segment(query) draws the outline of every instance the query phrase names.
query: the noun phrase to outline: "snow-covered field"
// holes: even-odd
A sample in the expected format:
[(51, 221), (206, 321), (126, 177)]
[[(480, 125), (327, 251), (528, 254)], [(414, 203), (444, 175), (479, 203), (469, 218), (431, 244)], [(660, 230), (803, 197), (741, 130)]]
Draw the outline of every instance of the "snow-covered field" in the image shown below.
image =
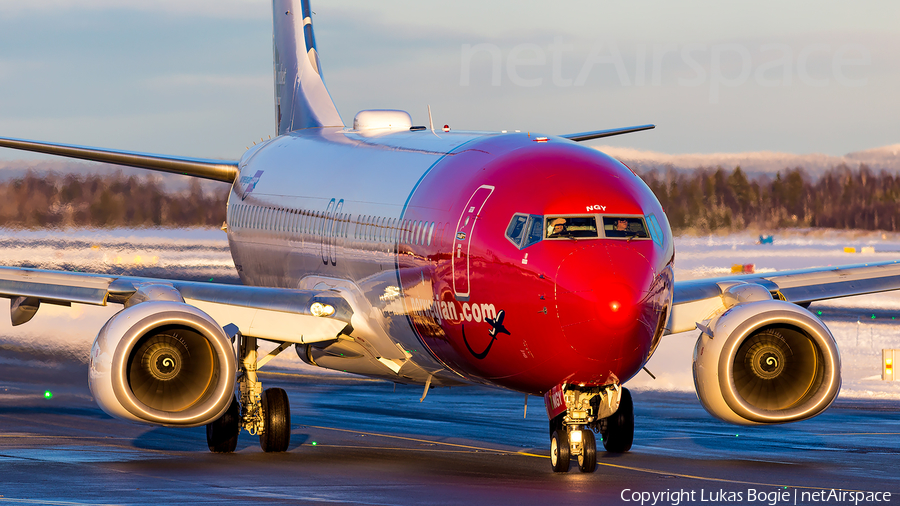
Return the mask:
[(32, 231), (24, 230), (0, 229), (0, 265), (99, 272), (125, 273), (144, 270), (157, 273), (194, 271), (194, 277), (215, 278), (236, 277), (225, 232), (215, 228), (149, 229), (118, 229), (102, 230), (88, 229)]
[[(900, 259), (900, 234), (885, 234), (878, 232), (819, 230), (789, 230), (774, 233), (774, 243), (766, 245), (756, 244), (759, 235), (745, 234), (676, 238), (675, 277), (680, 280), (728, 275), (733, 265), (754, 264), (757, 274), (779, 270), (876, 262)], [(840, 397), (885, 398), (900, 399), (900, 382), (881, 381), (881, 349), (900, 348), (900, 291), (838, 299), (813, 304), (809, 310), (823, 312), (822, 318), (832, 332), (841, 351), (843, 384)], [(685, 391), (694, 391), (690, 365), (698, 331), (666, 336), (646, 368), (658, 377), (655, 381), (642, 372), (628, 384), (631, 388)], [(843, 314), (859, 314), (858, 322), (829, 319), (830, 310), (839, 310)], [(897, 321), (886, 318), (871, 319), (867, 310), (897, 311)], [(852, 247), (858, 252), (864, 248), (873, 248), (874, 252), (862, 253), (844, 253), (846, 247)]]
[[(199, 272), (219, 279), (233, 275), (233, 266), (224, 233), (216, 229), (196, 229), (184, 230), (149, 229), (145, 230), (12, 231), (0, 229), (0, 265), (30, 265), (48, 268), (68, 267), (98, 272), (113, 271), (127, 266), (150, 267), (166, 271)], [(757, 236), (748, 234), (706, 237), (680, 237), (676, 239), (676, 279), (726, 275), (734, 264), (754, 264), (758, 273), (784, 269), (881, 261), (900, 258), (900, 235), (878, 233), (794, 230), (776, 233), (773, 245), (756, 245)], [(900, 382), (885, 382), (880, 379), (881, 348), (900, 348), (900, 291), (815, 303), (810, 310), (822, 310), (824, 320), (832, 331), (842, 352), (843, 382), (841, 396), (900, 399)], [(66, 307), (43, 305), (32, 322), (14, 329), (7, 318), (0, 318), (0, 349), (22, 352), (0, 356), (0, 363), (25, 360), (38, 367), (52, 367), (62, 359), (87, 363), (91, 342), (104, 322), (118, 310), (117, 306), (99, 307), (76, 305)], [(698, 332), (689, 332), (666, 337), (647, 367), (658, 377), (655, 381), (642, 372), (628, 384), (631, 389), (693, 391), (691, 357)], [(271, 367), (290, 370), (323, 371), (304, 365), (290, 349), (271, 362)], [(866, 310), (896, 311), (898, 319), (882, 318), (871, 320)], [(844, 253), (844, 247), (875, 248), (871, 253)], [(829, 320), (829, 310), (838, 310), (845, 316), (841, 319)], [(846, 314), (860, 314), (859, 321), (847, 321)]]

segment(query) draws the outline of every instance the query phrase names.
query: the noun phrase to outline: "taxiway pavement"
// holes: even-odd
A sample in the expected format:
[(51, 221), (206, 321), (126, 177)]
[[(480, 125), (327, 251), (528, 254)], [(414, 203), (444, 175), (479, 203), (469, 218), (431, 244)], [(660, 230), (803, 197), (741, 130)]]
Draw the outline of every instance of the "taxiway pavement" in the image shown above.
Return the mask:
[[(549, 466), (547, 423), (541, 398), (530, 397), (527, 416), (523, 419), (524, 395), (476, 387), (432, 390), (422, 403), (420, 388), (331, 374), (287, 372), (263, 374), (264, 385), (285, 387), (291, 399), (292, 445), (285, 454), (263, 454), (255, 437), (242, 433), (236, 454), (220, 455), (207, 452), (204, 429), (155, 428), (111, 419), (94, 404), (87, 386), (85, 364), (0, 348), (0, 503), (65, 504), (220, 504), (225, 503), (418, 505), (471, 504), (640, 504), (638, 493), (684, 491), (679, 504), (723, 504), (709, 498), (742, 498), (729, 504), (770, 504), (749, 501), (751, 494), (780, 492), (778, 504), (794, 504), (794, 493), (839, 490), (892, 493), (891, 502), (900, 502), (900, 475), (895, 464), (900, 456), (900, 401), (838, 400), (832, 408), (813, 420), (784, 426), (734, 427), (709, 417), (692, 394), (664, 392), (635, 392), (636, 432), (634, 450), (621, 456), (598, 452), (598, 470), (592, 474), (581, 474), (574, 463), (569, 474), (553, 474)], [(676, 504), (672, 495), (659, 504)], [(795, 504), (820, 504), (800, 499)]]

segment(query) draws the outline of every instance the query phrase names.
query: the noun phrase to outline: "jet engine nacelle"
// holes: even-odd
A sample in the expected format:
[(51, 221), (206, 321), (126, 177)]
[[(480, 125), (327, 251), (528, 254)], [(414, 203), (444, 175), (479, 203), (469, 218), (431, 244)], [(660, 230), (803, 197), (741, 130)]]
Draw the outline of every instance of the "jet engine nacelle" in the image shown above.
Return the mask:
[(217, 419), (227, 410), (234, 394), (236, 362), (231, 342), (221, 327), (203, 311), (182, 302), (164, 301), (146, 301), (127, 308), (113, 316), (100, 331), (93, 344), (89, 374), (90, 388), (99, 406), (107, 413), (118, 418), (163, 425), (189, 427), (203, 425)]
[(703, 328), (694, 352), (693, 374), (698, 398), (709, 413), (724, 421), (745, 425), (782, 423), (803, 420), (819, 414), (833, 402), (840, 390), (840, 357), (834, 338), (826, 326), (810, 312), (794, 304), (778, 300), (764, 300), (735, 305), (710, 322), (708, 328)]

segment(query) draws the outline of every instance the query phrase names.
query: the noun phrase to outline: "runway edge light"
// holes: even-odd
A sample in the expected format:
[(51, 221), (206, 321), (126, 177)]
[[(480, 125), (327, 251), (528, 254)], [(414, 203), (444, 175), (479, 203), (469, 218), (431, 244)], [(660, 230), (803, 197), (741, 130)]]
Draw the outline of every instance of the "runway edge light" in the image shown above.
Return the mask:
[(896, 357), (900, 356), (900, 350), (894, 349), (883, 349), (882, 352), (883, 357), (882, 364), (882, 379), (885, 381), (895, 381), (895, 373), (894, 368)]

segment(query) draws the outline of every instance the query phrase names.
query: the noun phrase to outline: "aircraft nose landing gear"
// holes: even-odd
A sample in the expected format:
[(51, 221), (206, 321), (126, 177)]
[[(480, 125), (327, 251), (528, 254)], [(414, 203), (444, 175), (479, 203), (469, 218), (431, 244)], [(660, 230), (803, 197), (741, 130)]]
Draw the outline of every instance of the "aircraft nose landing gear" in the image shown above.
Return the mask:
[(634, 424), (632, 398), (629, 391), (617, 385), (585, 389), (562, 385), (566, 410), (550, 420), (551, 454), (551, 466), (554, 472), (563, 473), (569, 470), (571, 457), (576, 457), (580, 472), (589, 473), (596, 471), (597, 460), (595, 432), (600, 432), (605, 449), (610, 452), (619, 453), (628, 451), (631, 447), (633, 439)]

